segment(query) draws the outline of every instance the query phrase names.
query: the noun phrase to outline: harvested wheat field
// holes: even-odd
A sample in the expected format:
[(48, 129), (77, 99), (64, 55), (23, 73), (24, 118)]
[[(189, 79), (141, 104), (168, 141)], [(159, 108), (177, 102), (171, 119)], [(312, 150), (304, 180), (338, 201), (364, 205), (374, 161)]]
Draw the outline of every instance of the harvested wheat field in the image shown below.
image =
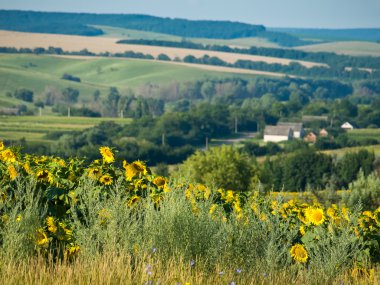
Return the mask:
[(66, 51), (79, 51), (85, 49), (95, 53), (108, 52), (112, 53), (129, 51), (140, 52), (151, 55), (155, 57), (163, 53), (172, 58), (177, 57), (181, 59), (188, 55), (192, 55), (196, 57), (201, 57), (206, 55), (218, 57), (226, 62), (233, 63), (240, 59), (241, 60), (261, 61), (268, 63), (274, 63), (287, 65), (292, 62), (296, 62), (306, 67), (310, 68), (316, 66), (325, 66), (325, 64), (311, 62), (270, 57), (231, 53), (199, 50), (153, 46), (122, 44), (115, 43), (120, 39), (115, 38), (93, 37), (62, 35), (17, 32), (7, 31), (0, 31), (0, 46), (5, 47), (28, 48), (42, 47), (47, 48), (52, 46), (61, 48)]

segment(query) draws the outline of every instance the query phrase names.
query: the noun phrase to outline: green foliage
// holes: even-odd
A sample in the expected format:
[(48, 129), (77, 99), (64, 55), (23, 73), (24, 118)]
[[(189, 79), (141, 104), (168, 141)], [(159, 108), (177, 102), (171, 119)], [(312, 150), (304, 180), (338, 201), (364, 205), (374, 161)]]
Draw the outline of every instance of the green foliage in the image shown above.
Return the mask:
[(350, 182), (356, 180), (358, 174), (360, 169), (363, 171), (364, 176), (368, 176), (373, 170), (373, 163), (375, 159), (374, 153), (364, 149), (357, 152), (347, 153), (337, 162), (336, 169), (336, 174), (338, 178), (338, 187), (347, 187)]
[(23, 88), (19, 89), (18, 89), (15, 91), (13, 96), (18, 99), (28, 102), (33, 102), (33, 95), (34, 95), (33, 91)]
[(249, 190), (253, 177), (258, 174), (254, 161), (243, 154), (240, 154), (239, 151), (230, 146), (221, 146), (223, 147), (213, 148), (205, 152), (201, 151), (197, 151), (194, 155), (189, 157), (181, 166), (176, 176), (178, 176), (211, 186), (227, 189), (235, 189), (241, 191), (245, 191)]
[(380, 204), (380, 180), (376, 173), (371, 173), (370, 175), (366, 176), (362, 170), (358, 174), (358, 175), (356, 180), (349, 184), (349, 191), (343, 197), (343, 202), (349, 207), (355, 207), (360, 204), (363, 209), (375, 210)]

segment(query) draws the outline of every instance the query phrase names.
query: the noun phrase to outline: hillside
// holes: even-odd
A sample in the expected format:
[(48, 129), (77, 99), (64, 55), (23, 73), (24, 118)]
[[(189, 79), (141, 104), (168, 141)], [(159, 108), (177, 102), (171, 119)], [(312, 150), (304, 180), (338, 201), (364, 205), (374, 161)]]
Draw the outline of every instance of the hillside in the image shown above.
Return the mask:
[(110, 52), (112, 53), (130, 51), (139, 52), (152, 55), (154, 58), (163, 53), (173, 59), (177, 57), (181, 59), (189, 55), (197, 57), (202, 57), (205, 55), (217, 57), (229, 63), (233, 63), (239, 60), (243, 60), (260, 61), (268, 63), (276, 63), (284, 65), (288, 65), (292, 62), (297, 62), (306, 67), (321, 66), (324, 64), (305, 61), (294, 60), (265, 56), (260, 56), (213, 51), (197, 50), (181, 48), (176, 48), (153, 46), (136, 45), (128, 44), (118, 44), (115, 42), (119, 39), (111, 38), (91, 37), (79, 36), (44, 34), (0, 31), (0, 47), (32, 48), (41, 47), (47, 48), (51, 46), (55, 47), (59, 47), (66, 51), (79, 51), (85, 49), (95, 53)]
[(333, 52), (333, 53), (349, 55), (354, 56), (376, 56), (376, 57), (380, 56), (380, 43), (369, 42), (359, 41), (339, 41), (341, 42), (319, 43), (309, 45), (297, 47), (296, 49), (301, 50), (308, 52)]
[(368, 28), (346, 29), (316, 29), (294, 28), (270, 28), (267, 30), (278, 32), (287, 33), (299, 37), (303, 38), (320, 40), (325, 41), (363, 41), (380, 42), (380, 28)]
[[(88, 57), (58, 57), (37, 55), (0, 55), (0, 105), (3, 107), (10, 106), (22, 102), (15, 99), (5, 96), (7, 92), (13, 92), (18, 88), (25, 88), (33, 90), (37, 97), (44, 91), (47, 86), (53, 86), (60, 90), (67, 87), (79, 89), (81, 100), (88, 101), (96, 89), (100, 90), (102, 94), (107, 94), (109, 87), (118, 87), (122, 92), (129, 88), (133, 88), (148, 83), (166, 83), (174, 81), (185, 81), (198, 80), (206, 78), (220, 78), (233, 77), (236, 70), (220, 67), (210, 67), (208, 71), (206, 66), (201, 66), (176, 63), (127, 59), (119, 59)], [(60, 79), (64, 73), (75, 75), (81, 79), (81, 83)], [(241, 70), (241, 73), (249, 73), (246, 75), (239, 75), (239, 77), (248, 77), (250, 72)]]
[(145, 15), (127, 14), (105, 14), (71, 13), (37, 12), (27, 11), (0, 10), (0, 29), (16, 31), (44, 33), (79, 35), (91, 36), (100, 35), (104, 33), (102, 29), (93, 27), (90, 25), (99, 25), (138, 30), (172, 35), (182, 37), (221, 39), (230, 39), (252, 37), (257, 37), (266, 38), (270, 41), (285, 46), (291, 46), (304, 45), (310, 43), (288, 34), (279, 32), (267, 31), (263, 25), (255, 25), (238, 22), (224, 21), (194, 20), (163, 18)]

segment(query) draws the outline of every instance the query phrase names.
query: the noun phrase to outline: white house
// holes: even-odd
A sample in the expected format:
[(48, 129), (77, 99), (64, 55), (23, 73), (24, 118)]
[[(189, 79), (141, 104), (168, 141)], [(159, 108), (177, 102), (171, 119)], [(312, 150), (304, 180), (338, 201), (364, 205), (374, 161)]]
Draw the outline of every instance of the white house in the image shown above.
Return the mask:
[(345, 123), (341, 125), (341, 128), (347, 130), (351, 130), (355, 128), (348, 122), (345, 122)]
[(303, 125), (302, 123), (288, 122), (280, 122), (276, 125), (279, 126), (286, 126), (292, 129), (293, 131), (293, 137), (298, 139), (303, 138), (306, 134), (305, 129), (304, 131)]
[(269, 126), (269, 125), (265, 127), (264, 132), (264, 141), (267, 142), (274, 142), (287, 141), (293, 139), (293, 129), (288, 126), (278, 126), (280, 125), (274, 126)]

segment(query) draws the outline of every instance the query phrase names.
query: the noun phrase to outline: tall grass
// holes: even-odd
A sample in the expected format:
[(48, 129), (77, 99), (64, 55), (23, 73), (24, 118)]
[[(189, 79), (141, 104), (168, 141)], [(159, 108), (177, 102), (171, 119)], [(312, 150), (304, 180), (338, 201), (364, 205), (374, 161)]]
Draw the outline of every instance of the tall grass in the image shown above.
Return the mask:
[[(315, 245), (307, 247), (311, 261), (305, 265), (292, 262), (289, 250), (297, 235), (298, 225), (291, 224), (264, 209), (260, 218), (247, 209), (243, 209), (247, 214), (243, 219), (231, 212), (229, 219), (221, 219), (209, 213), (212, 199), (198, 202), (194, 205), (187, 200), (183, 188), (179, 187), (166, 194), (163, 200), (158, 204), (148, 199), (142, 203), (136, 203), (133, 207), (129, 207), (121, 186), (121, 179), (108, 189), (107, 200), (98, 194), (93, 180), (85, 179), (78, 185), (79, 201), (71, 206), (70, 222), (73, 226), (76, 243), (80, 246), (80, 253), (76, 258), (59, 260), (54, 259), (52, 253), (39, 252), (34, 242), (35, 231), (43, 222), (40, 217), (44, 216), (45, 209), (37, 206), (40, 202), (42, 193), (38, 192), (38, 184), (32, 179), (16, 180), (14, 193), (17, 204), (11, 208), (4, 204), (0, 204), (2, 213), (7, 216), (8, 221), (0, 229), (0, 282), (6, 284), (187, 284), (251, 284), (340, 284), (377, 282), (376, 272), (363, 271), (359, 274), (352, 276), (351, 272), (356, 266), (364, 245), (349, 229), (331, 233), (316, 229), (313, 233), (316, 240)], [(366, 268), (366, 260), (361, 259), (361, 268)]]

